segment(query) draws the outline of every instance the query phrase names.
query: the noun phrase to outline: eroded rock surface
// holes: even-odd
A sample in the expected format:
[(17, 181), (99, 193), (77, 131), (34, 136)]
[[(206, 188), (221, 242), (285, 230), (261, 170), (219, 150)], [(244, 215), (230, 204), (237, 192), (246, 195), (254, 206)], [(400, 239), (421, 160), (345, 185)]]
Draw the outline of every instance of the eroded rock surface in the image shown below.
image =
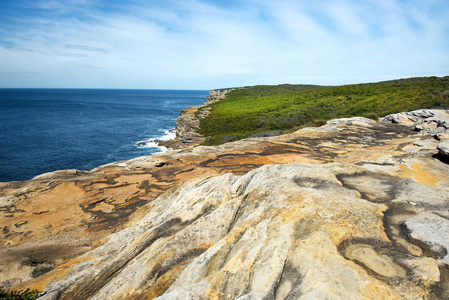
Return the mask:
[[(417, 134), (410, 126), (377, 122), (363, 118), (332, 120), (320, 128), (306, 128), (290, 134), (268, 138), (254, 138), (213, 147), (197, 147), (105, 165), (89, 172), (61, 171), (40, 176), (30, 181), (0, 184), (0, 194), (2, 238), (1, 280), (16, 289), (37, 288), (44, 291), (43, 299), (284, 299), (444, 299), (449, 297), (449, 269), (447, 259), (447, 221), (449, 217), (449, 165), (440, 159), (436, 146), (441, 142), (430, 135)], [(31, 269), (20, 264), (34, 248), (36, 258), (58, 263), (54, 270), (33, 280), (26, 276)]]

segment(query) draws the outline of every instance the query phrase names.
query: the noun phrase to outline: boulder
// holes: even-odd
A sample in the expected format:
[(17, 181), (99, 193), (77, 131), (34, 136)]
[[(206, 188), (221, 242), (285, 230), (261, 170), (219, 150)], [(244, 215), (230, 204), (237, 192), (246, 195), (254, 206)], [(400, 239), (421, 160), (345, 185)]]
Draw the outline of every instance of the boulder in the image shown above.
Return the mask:
[(448, 160), (449, 160), (449, 140), (445, 140), (445, 141), (439, 143), (437, 147), (437, 148), (439, 151), (439, 153), (443, 159)]

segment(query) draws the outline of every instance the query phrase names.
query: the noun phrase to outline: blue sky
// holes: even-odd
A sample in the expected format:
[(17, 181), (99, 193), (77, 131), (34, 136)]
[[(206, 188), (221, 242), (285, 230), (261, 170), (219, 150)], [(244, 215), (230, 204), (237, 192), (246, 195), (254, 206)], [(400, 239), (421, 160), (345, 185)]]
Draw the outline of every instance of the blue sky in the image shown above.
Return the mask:
[(0, 0), (0, 87), (109, 88), (188, 89), (207, 89), (262, 84), (305, 83), (331, 85), (377, 81), (418, 76), (449, 76), (449, 0), (255, 0), (229, 1), (207, 0), (126, 0), (120, 1), (84, 0)]

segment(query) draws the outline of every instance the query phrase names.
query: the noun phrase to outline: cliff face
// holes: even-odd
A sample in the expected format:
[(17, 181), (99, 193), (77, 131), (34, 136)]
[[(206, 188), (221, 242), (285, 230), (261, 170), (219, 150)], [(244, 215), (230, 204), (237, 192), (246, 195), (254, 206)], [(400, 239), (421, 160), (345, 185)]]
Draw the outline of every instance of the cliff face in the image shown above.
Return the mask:
[[(430, 116), (422, 116), (418, 119), (400, 117), (409, 125), (391, 124), (393, 117), (381, 122), (360, 118), (334, 120), (319, 128), (306, 128), (290, 134), (276, 137), (248, 139), (215, 147), (200, 147), (171, 151), (158, 155), (110, 164), (89, 172), (62, 171), (42, 176), (30, 181), (1, 185), (3, 241), (2, 271), (8, 266), (9, 277), (0, 272), (4, 281), (16, 278), (15, 289), (36, 288), (44, 291), (43, 299), (254, 299), (443, 299), (449, 297), (449, 212), (449, 166), (437, 148), (447, 137), (444, 132), (428, 135), (416, 130), (417, 122), (431, 124)], [(68, 257), (48, 273), (28, 282), (18, 266), (32, 249), (47, 260), (61, 261), (65, 252)], [(430, 111), (434, 118), (438, 113), (437, 129), (448, 114), (444, 111)]]
[(210, 101), (212, 101), (221, 99), (225, 98), (227, 93), (236, 89), (237, 88), (229, 88), (227, 89), (219, 89), (211, 90), (209, 93), (209, 97), (208, 97)]
[(181, 115), (176, 120), (177, 125), (176, 128), (176, 138), (169, 141), (160, 142), (159, 145), (174, 149), (183, 149), (193, 147), (202, 144), (204, 141), (204, 137), (196, 132), (200, 125), (200, 120), (208, 117), (210, 110), (209, 105), (225, 98), (227, 93), (236, 89), (232, 88), (233, 89), (222, 89), (212, 90), (209, 92), (208, 101), (201, 105), (189, 107), (181, 111)]

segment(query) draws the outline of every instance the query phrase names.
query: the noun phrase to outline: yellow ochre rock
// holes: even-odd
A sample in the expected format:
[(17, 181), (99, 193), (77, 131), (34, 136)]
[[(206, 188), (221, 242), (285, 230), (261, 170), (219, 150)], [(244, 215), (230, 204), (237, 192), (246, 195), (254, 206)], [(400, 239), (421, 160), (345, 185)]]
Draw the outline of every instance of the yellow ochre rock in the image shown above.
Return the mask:
[[(449, 197), (449, 165), (439, 156), (435, 136), (412, 130), (412, 124), (400, 125), (360, 118), (332, 120), (320, 128), (306, 128), (290, 134), (268, 138), (253, 138), (213, 147), (198, 147), (169, 151), (162, 154), (109, 164), (90, 171), (60, 171), (43, 175), (29, 181), (0, 183), (0, 225), (3, 229), (0, 265), (0, 278), (4, 286), (17, 290), (37, 288), (43, 291), (41, 299), (409, 299), (447, 299), (449, 295), (448, 239)], [(34, 279), (28, 276), (33, 267), (20, 264), (27, 258), (37, 261), (56, 262), (54, 270)], [(409, 122), (408, 114), (390, 120)]]

